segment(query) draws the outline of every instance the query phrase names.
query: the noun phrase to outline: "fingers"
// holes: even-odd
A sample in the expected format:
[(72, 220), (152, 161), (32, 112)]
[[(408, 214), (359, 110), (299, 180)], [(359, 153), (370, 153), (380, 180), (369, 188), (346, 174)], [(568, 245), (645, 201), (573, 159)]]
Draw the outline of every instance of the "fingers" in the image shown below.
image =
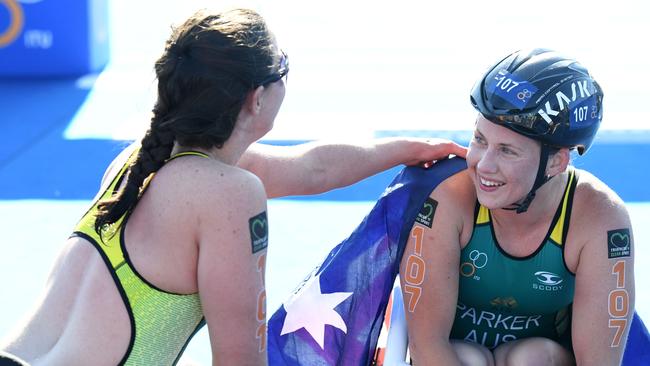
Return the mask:
[(467, 148), (449, 140), (439, 139), (427, 139), (426, 142), (430, 144), (433, 148), (434, 147), (437, 154), (432, 160), (435, 160), (447, 157), (449, 155), (455, 155), (460, 157), (465, 158), (467, 154)]
[(456, 142), (450, 142), (449, 145), (450, 150), (453, 151), (450, 153), (463, 158), (465, 158), (466, 157), (468, 149), (467, 148), (455, 143)]
[(419, 142), (424, 142), (420, 149), (413, 158), (417, 157), (417, 158), (404, 163), (409, 166), (420, 166), (426, 168), (431, 167), (436, 161), (448, 158), (451, 154), (462, 158), (466, 157), (468, 149), (450, 140), (437, 138), (428, 138), (426, 139), (418, 139)]

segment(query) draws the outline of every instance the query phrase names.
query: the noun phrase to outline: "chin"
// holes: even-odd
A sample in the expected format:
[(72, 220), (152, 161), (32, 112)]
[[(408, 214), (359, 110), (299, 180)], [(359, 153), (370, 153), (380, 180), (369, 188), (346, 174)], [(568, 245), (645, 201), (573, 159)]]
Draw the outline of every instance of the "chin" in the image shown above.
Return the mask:
[(493, 210), (502, 208), (503, 206), (491, 200), (482, 200), (480, 199), (478, 200), (480, 204), (490, 210)]
[(477, 191), (477, 199), (480, 204), (485, 207), (491, 210), (501, 209), (502, 208), (511, 206), (512, 202), (503, 199), (499, 197), (495, 197), (487, 194), (484, 192)]

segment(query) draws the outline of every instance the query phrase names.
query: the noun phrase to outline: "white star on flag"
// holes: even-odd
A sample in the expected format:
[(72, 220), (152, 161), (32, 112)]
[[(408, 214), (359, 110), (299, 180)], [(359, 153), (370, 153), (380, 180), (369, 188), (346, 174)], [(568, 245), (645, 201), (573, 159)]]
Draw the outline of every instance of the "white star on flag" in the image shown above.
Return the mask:
[(287, 314), (284, 321), (281, 335), (294, 332), (302, 328), (306, 330), (323, 350), (324, 346), (325, 324), (330, 325), (342, 330), (345, 334), (348, 331), (345, 323), (341, 317), (334, 309), (335, 307), (353, 294), (352, 292), (341, 292), (326, 294), (321, 293), (320, 282), (320, 276), (317, 275), (289, 300), (283, 304)]

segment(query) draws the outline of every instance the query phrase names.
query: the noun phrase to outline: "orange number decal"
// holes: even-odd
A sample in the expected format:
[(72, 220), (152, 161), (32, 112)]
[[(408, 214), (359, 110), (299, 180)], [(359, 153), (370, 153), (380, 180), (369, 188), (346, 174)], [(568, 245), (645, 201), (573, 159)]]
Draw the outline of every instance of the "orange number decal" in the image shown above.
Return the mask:
[(422, 227), (416, 226), (417, 227), (413, 227), (413, 229), (411, 233), (411, 235), (415, 240), (415, 251), (414, 253), (419, 256), (423, 255), (422, 254), (422, 246), (424, 233), (424, 229)]
[(426, 265), (421, 256), (422, 255), (424, 231), (423, 227), (415, 226), (411, 232), (411, 238), (415, 239), (414, 252), (408, 256), (405, 268), (404, 279), (406, 283), (404, 286), (404, 292), (410, 295), (408, 306), (409, 312), (414, 312), (422, 292), (422, 288), (419, 286), (423, 283), (426, 269)]
[(256, 338), (259, 339), (259, 352), (263, 352), (266, 348), (266, 336), (267, 332), (266, 325), (266, 302), (265, 279), (265, 274), (266, 254), (263, 254), (258, 257), (257, 268), (260, 275), (261, 285), (261, 290), (258, 295), (257, 304), (257, 319), (260, 323), (257, 329)]
[(407, 263), (407, 267), (406, 272), (404, 275), (406, 280), (408, 284), (415, 285), (421, 285), (424, 279), (425, 268), (425, 264), (424, 260), (420, 257), (413, 254), (408, 257)]
[(624, 318), (622, 319), (609, 319), (609, 327), (612, 328), (616, 328), (616, 332), (614, 337), (612, 341), (611, 347), (619, 347), (621, 342), (622, 337), (626, 328), (626, 327), (628, 320)]
[(614, 318), (620, 318), (628, 316), (629, 302), (629, 295), (625, 289), (618, 289), (610, 292), (609, 299), (609, 304), (608, 308), (610, 316)]
[(625, 261), (621, 260), (620, 260), (613, 266), (612, 273), (616, 276), (617, 280), (617, 288), (624, 288), (625, 286)]
[(609, 328), (615, 328), (616, 330), (614, 337), (612, 341), (611, 347), (619, 347), (628, 322), (627, 317), (629, 313), (629, 295), (625, 288), (625, 266), (626, 262), (623, 259), (615, 263), (612, 269), (612, 274), (616, 276), (616, 285), (617, 289), (610, 292), (608, 304), (608, 311), (611, 318), (609, 321)]
[(266, 342), (267, 330), (266, 323), (263, 323), (258, 326), (256, 337), (256, 338), (260, 340), (258, 352), (262, 353), (263, 352), (265, 351), (266, 347)]
[(421, 288), (417, 286), (412, 286), (408, 284), (404, 286), (404, 292), (411, 295), (409, 299), (408, 306), (409, 313), (410, 312), (414, 312), (415, 309), (420, 297), (421, 293)]

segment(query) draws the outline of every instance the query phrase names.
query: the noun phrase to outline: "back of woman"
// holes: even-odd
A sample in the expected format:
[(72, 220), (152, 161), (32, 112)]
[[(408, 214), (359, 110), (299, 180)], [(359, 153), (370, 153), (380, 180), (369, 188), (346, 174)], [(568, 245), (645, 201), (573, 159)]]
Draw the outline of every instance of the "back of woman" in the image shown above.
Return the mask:
[(266, 363), (264, 269), (267, 240), (266, 197), (261, 181), (252, 174), (235, 166), (248, 146), (269, 131), (284, 95), (283, 77), (287, 70), (273, 37), (258, 14), (247, 10), (234, 10), (218, 14), (197, 13), (175, 30), (156, 66), (159, 92), (150, 127), (140, 145), (124, 151), (109, 168), (95, 202), (77, 225), (56, 262), (42, 299), (16, 333), (3, 342), (0, 348), (34, 365), (169, 365), (177, 362), (184, 348), (198, 329), (208, 323), (214, 363), (227, 360), (236, 364), (262, 364)]

